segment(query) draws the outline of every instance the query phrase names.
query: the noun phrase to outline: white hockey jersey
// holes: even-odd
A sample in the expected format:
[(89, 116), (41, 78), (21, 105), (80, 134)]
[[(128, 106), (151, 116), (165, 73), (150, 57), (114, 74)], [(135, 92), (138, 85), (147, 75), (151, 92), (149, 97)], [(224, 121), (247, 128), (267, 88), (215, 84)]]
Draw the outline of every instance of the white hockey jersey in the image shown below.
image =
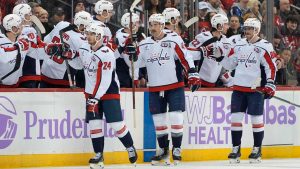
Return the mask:
[(106, 46), (102, 46), (95, 52), (91, 50), (90, 45), (86, 44), (79, 49), (79, 53), (80, 57), (79, 57), (83, 63), (85, 78), (85, 92), (90, 97), (102, 100), (116, 99), (120, 99), (119, 88), (119, 81), (115, 71), (116, 67), (116, 60), (114, 54), (112, 50)]
[(266, 76), (264, 80), (270, 79), (275, 81), (276, 69), (276, 65), (273, 59), (274, 55), (274, 50), (272, 46), (267, 40), (261, 39), (254, 44), (248, 43), (246, 39), (241, 39), (243, 40), (238, 41), (235, 46), (231, 49), (229, 54), (222, 59), (221, 63), (226, 69), (231, 70), (235, 69), (234, 84), (233, 89), (235, 90), (247, 92), (251, 92), (255, 91), (250, 88), (255, 85), (258, 78), (262, 78), (261, 76), (263, 70)]
[[(208, 87), (214, 87), (216, 82), (221, 74), (222, 66), (221, 64), (217, 62), (213, 59), (209, 58), (206, 57), (202, 58), (201, 53), (198, 49), (201, 45), (212, 38), (213, 38), (213, 35), (208, 31), (201, 33), (197, 35), (193, 41), (189, 43), (189, 52), (193, 57), (194, 60), (203, 60), (202, 65), (196, 65), (196, 66), (200, 67), (199, 73), (201, 84), (202, 85)], [(229, 42), (228, 44), (227, 39), (223, 34), (219, 42), (223, 44), (225, 48), (229, 48)]]
[(148, 81), (149, 91), (154, 92), (159, 91), (163, 91), (178, 88), (184, 86), (182, 66), (187, 73), (189, 69), (195, 67), (193, 61), (192, 57), (188, 55), (183, 41), (180, 36), (173, 34), (164, 34), (164, 37), (160, 40), (157, 41), (152, 38), (154, 37), (148, 37), (144, 40), (140, 42), (137, 50), (138, 52), (138, 65), (142, 66), (143, 62), (147, 70), (148, 76)]
[[(48, 59), (43, 62), (42, 69), (42, 80), (48, 83), (62, 85), (69, 85), (66, 74), (66, 69), (67, 71), (66, 65), (64, 59), (59, 56), (50, 56), (48, 57), (52, 59)], [(74, 52), (78, 52), (79, 48), (85, 43), (87, 43), (85, 35), (81, 33), (71, 30), (64, 33), (63, 34), (63, 40)], [(61, 43), (59, 32), (61, 30), (67, 27), (70, 23), (63, 21), (58, 23), (55, 27), (45, 38), (45, 42), (48, 43)], [(71, 71), (75, 69), (77, 69), (77, 70), (82, 68), (82, 66), (81, 62), (77, 56), (76, 57), (68, 62), (70, 66)]]
[[(116, 38), (118, 42), (118, 46), (122, 48), (124, 48), (126, 44), (125, 45), (127, 38), (128, 40), (129, 34), (125, 32), (124, 33), (124, 28), (120, 28), (116, 33), (115, 39)], [(115, 54), (116, 59), (120, 57), (120, 58), (124, 59), (124, 60), (126, 64), (129, 68), (129, 72), (131, 78), (132, 76), (131, 65), (131, 61), (129, 59), (129, 55), (124, 52), (125, 51), (115, 50), (114, 54)], [(139, 69), (135, 69), (134, 74), (134, 80), (137, 80), (139, 75)], [(135, 62), (134, 65), (135, 68), (137, 66)]]
[[(15, 68), (17, 58), (18, 50), (15, 50), (7, 52), (7, 50), (5, 53), (4, 49), (0, 48), (0, 78), (2, 78), (5, 76)], [(5, 86), (7, 87), (11, 86), (12, 87), (17, 87), (18, 85), (19, 78), (21, 77), (22, 73), (22, 69), (26, 55), (29, 52), (27, 51), (20, 51), (21, 61), (20, 68), (18, 69), (6, 78), (2, 80), (2, 84), (0, 84), (0, 88)], [(13, 45), (15, 42), (10, 41), (4, 34), (0, 34), (0, 46), (3, 47), (13, 47)]]
[(103, 44), (106, 45), (110, 45), (109, 43), (113, 42), (112, 41), (112, 34), (109, 28), (110, 27), (107, 27), (105, 23), (104, 23), (99, 20), (94, 16), (93, 19), (95, 23), (100, 23), (98, 24), (103, 25), (104, 34), (103, 39)]

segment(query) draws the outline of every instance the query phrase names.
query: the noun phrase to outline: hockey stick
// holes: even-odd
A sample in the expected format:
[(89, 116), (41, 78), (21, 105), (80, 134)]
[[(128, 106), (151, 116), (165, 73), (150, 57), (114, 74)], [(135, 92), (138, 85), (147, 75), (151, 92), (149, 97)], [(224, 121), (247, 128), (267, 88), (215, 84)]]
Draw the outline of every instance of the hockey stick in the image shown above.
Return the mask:
[(11, 48), (10, 48), (7, 50), (4, 48), (5, 51), (10, 51), (17, 50), (18, 53), (17, 53), (15, 66), (14, 66), (13, 70), (12, 70), (0, 79), (0, 84), (4, 83), (2, 81), (15, 72), (20, 68), (21, 64), (21, 55), (20, 48), (15, 46)]
[[(67, 75), (69, 83), (69, 85), (71, 89), (75, 88), (71, 75), (70, 68), (69, 64), (67, 59), (64, 60), (66, 65)], [(61, 40), (62, 46), (62, 51), (66, 50), (65, 49), (65, 44), (66, 44), (63, 39), (63, 33), (67, 31), (67, 30), (72, 28), (70, 28), (72, 25), (69, 26), (59, 31), (59, 35)], [(67, 28), (69, 29), (66, 29)]]
[(300, 11), (300, 8), (292, 4), (291, 3), (291, 7), (292, 7)]
[(198, 22), (199, 18), (199, 17), (196, 16), (190, 19), (184, 23), (181, 22), (183, 31), (189, 30), (188, 29), (189, 27), (195, 23)]
[(130, 11), (128, 12), (134, 12), (134, 9), (141, 0), (135, 0), (132, 4), (130, 8)]
[(35, 24), (42, 34), (46, 33), (45, 27), (43, 25), (39, 19), (34, 15), (31, 16), (31, 21)]
[[(261, 91), (256, 89), (258, 85), (259, 87), (261, 80), (261, 78), (257, 78), (254, 83), (251, 87), (251, 89), (255, 90), (255, 91), (260, 93), (264, 95), (265, 94)], [(287, 100), (274, 95), (273, 98), (274, 98), (281, 101), (292, 105), (300, 108), (300, 105)]]

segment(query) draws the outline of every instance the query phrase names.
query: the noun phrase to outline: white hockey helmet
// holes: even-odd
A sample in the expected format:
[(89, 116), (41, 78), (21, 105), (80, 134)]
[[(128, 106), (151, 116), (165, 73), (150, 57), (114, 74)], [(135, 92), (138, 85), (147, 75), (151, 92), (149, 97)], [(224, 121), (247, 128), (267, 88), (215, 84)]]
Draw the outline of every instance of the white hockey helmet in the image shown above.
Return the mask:
[(101, 36), (101, 40), (104, 35), (104, 31), (103, 27), (100, 23), (94, 22), (92, 23), (87, 27), (85, 31), (87, 32), (91, 32), (96, 34), (96, 36), (100, 35)]
[(21, 26), (22, 20), (23, 19), (19, 18), (21, 17), (15, 14), (10, 14), (6, 15), (3, 19), (3, 27), (4, 27), (6, 31), (12, 31), (12, 28), (15, 27), (19, 28)]
[(162, 13), (165, 18), (165, 23), (170, 23), (172, 22), (172, 18), (173, 19), (179, 20), (180, 16), (180, 12), (175, 8), (166, 8)]
[(95, 8), (94, 9), (96, 13), (102, 15), (102, 12), (106, 10), (107, 11), (113, 11), (113, 4), (111, 2), (104, 0), (100, 0), (95, 4)]
[(244, 27), (252, 27), (257, 30), (257, 35), (260, 31), (261, 27), (261, 22), (256, 18), (248, 18), (244, 23)]
[(211, 23), (212, 27), (218, 30), (218, 25), (221, 25), (223, 28), (223, 25), (229, 22), (227, 16), (226, 16), (222, 14), (218, 14), (214, 15), (211, 19)]
[(165, 23), (165, 17), (161, 14), (152, 14), (149, 18), (149, 23), (153, 22), (157, 22), (164, 25)]
[(80, 25), (84, 25), (85, 28), (90, 25), (93, 21), (92, 16), (90, 15), (91, 14), (85, 11), (79, 11), (81, 12), (77, 12), (75, 15), (74, 20), (74, 24), (78, 27), (80, 27)]
[(31, 16), (32, 14), (31, 10), (32, 10), (30, 6), (27, 4), (24, 3), (16, 5), (13, 9), (13, 14), (15, 14), (21, 17), (22, 21), (23, 20), (25, 19), (25, 15), (27, 14)]
[[(126, 13), (122, 16), (121, 21), (121, 25), (126, 28), (129, 28), (130, 24), (130, 13)], [(135, 23), (140, 21), (139, 15), (135, 14), (137, 13), (132, 13), (132, 23)]]

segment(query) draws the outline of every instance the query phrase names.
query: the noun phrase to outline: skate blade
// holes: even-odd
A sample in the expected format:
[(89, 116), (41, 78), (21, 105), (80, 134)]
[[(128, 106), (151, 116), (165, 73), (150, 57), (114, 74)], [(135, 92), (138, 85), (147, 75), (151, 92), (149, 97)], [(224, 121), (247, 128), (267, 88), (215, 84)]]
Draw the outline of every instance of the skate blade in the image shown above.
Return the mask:
[(250, 157), (249, 161), (251, 164), (260, 163), (261, 163), (261, 157), (260, 157), (256, 159), (251, 159)]
[(154, 161), (154, 160), (151, 161), (151, 165), (156, 166), (169, 166), (171, 164), (169, 159), (165, 159), (167, 160)]
[(100, 162), (96, 164), (90, 164), (90, 169), (103, 169), (104, 167), (104, 166), (103, 162)]
[(236, 164), (240, 163), (240, 158), (235, 158), (237, 159), (229, 159), (230, 164)]
[(134, 163), (131, 164), (135, 167), (137, 166), (136, 162), (135, 161)]
[(178, 160), (174, 160), (174, 165), (176, 166), (180, 164), (180, 161)]

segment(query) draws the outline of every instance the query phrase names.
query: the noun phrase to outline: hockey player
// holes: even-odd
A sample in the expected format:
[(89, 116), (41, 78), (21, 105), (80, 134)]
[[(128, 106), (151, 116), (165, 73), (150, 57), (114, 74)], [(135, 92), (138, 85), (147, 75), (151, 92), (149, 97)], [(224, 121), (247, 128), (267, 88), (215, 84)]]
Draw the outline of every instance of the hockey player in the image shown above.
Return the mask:
[[(211, 20), (212, 30), (210, 31), (203, 32), (197, 35), (193, 41), (189, 44), (189, 52), (193, 55), (194, 59), (195, 60), (199, 60), (196, 66), (198, 67), (201, 80), (201, 86), (208, 87), (215, 87), (216, 83), (220, 76), (223, 76), (221, 72), (222, 72), (222, 65), (213, 59), (208, 56), (213, 55), (212, 50), (210, 50), (208, 46), (216, 42), (222, 43), (224, 45), (223, 47), (228, 49), (230, 47), (230, 43), (228, 42), (226, 37), (225, 35), (228, 29), (228, 19), (225, 15), (221, 14), (217, 14), (213, 16)], [(225, 50), (223, 51), (227, 51), (229, 50)]]
[[(149, 107), (154, 122), (158, 143), (160, 148), (156, 155), (152, 159), (152, 164), (156, 164), (163, 159), (169, 165), (169, 146), (167, 120), (167, 104), (170, 106), (168, 107), (171, 127), (171, 134), (173, 147), (171, 152), (176, 165), (181, 159), (181, 147), (183, 131), (183, 113), (185, 110), (185, 98), (184, 94), (183, 69), (188, 75), (189, 84), (195, 91), (199, 82), (199, 75), (195, 69), (192, 58), (186, 55), (186, 49), (182, 40), (178, 35), (167, 34), (163, 31), (165, 24), (165, 17), (161, 14), (152, 14), (149, 19), (149, 29), (152, 36), (147, 38), (140, 43), (137, 50), (138, 54), (138, 58), (137, 62), (140, 66), (144, 64), (147, 69), (149, 84)], [(128, 45), (127, 50), (134, 53), (132, 46)]]
[[(30, 47), (28, 54), (27, 53), (28, 57), (25, 58), (24, 65), (22, 69), (22, 77), (20, 77), (20, 85), (21, 87), (30, 88), (34, 88), (38, 87), (38, 85), (41, 79), (40, 64), (39, 55), (40, 55), (37, 49), (35, 48)], [(38, 37), (37, 32), (32, 26), (31, 18), (30, 18), (32, 14), (31, 11), (31, 7), (27, 4), (17, 4), (13, 9), (13, 14), (19, 15), (22, 20), (22, 27), (23, 25), (21, 36), (27, 36), (29, 41), (33, 42), (34, 44), (38, 44), (42, 43), (40, 37)]]
[(86, 34), (88, 42), (89, 43), (82, 46), (79, 51), (80, 58), (83, 63), (86, 82), (85, 92), (87, 97), (87, 103), (86, 120), (89, 124), (93, 147), (96, 155), (89, 161), (91, 168), (103, 167), (104, 134), (102, 128), (102, 122), (101, 120), (104, 113), (107, 122), (112, 127), (119, 139), (126, 148), (128, 152), (130, 162), (135, 163), (137, 159), (137, 155), (131, 135), (123, 119), (120, 104), (119, 82), (115, 70), (116, 60), (113, 51), (102, 43), (102, 38), (104, 31), (102, 27), (97, 23), (93, 23), (88, 27), (86, 29)]
[(19, 79), (22, 74), (22, 67), (24, 63), (25, 58), (29, 48), (29, 42), (25, 39), (17, 39), (20, 34), (22, 30), (21, 19), (18, 15), (14, 14), (8, 14), (3, 19), (3, 26), (5, 30), (4, 34), (0, 34), (0, 88), (14, 88), (18, 87)]
[[(264, 104), (264, 99), (269, 99), (273, 97), (275, 93), (276, 87), (274, 83), (276, 72), (276, 66), (274, 60), (272, 60), (274, 56), (274, 50), (271, 43), (263, 39), (260, 39), (258, 35), (260, 31), (261, 25), (260, 21), (255, 18), (249, 18), (244, 23), (245, 38), (237, 42), (235, 47), (231, 48), (228, 56), (224, 56), (221, 48), (215, 46), (214, 49), (215, 56), (225, 68), (231, 70), (235, 69), (234, 83), (231, 104), (231, 132), (233, 148), (228, 157), (230, 161), (235, 163), (238, 162), (241, 155), (240, 148), (241, 150), (242, 124), (243, 119), (246, 109), (251, 118), (254, 141), (253, 149), (249, 157), (250, 162), (260, 162), (261, 158), (261, 148), (264, 135), (263, 110)], [(256, 86), (256, 81), (260, 79), (262, 77), (262, 81), (261, 85)], [(252, 89), (256, 87), (259, 88)]]
[[(59, 43), (64, 43), (66, 47), (70, 49), (71, 53), (69, 51), (69, 55), (65, 57), (69, 57), (68, 65), (65, 62), (64, 58), (60, 56), (59, 52), (52, 55), (50, 59), (45, 60), (42, 66), (42, 79), (41, 88), (65, 88), (70, 87), (69, 80), (71, 80), (71, 84), (74, 80), (74, 76), (77, 70), (82, 68), (81, 62), (78, 57), (78, 51), (80, 47), (86, 42), (86, 38), (83, 33), (85, 28), (92, 22), (92, 17), (88, 12), (82, 11), (75, 14), (74, 20), (74, 25), (70, 25), (70, 23), (63, 21), (58, 23), (55, 27), (45, 38), (45, 42), (50, 43), (48, 42)], [(67, 66), (70, 68), (71, 79), (68, 78)], [(60, 30), (62, 33), (63, 41), (61, 41), (60, 34)]]
[(110, 44), (112, 40), (112, 34), (110, 29), (106, 25), (110, 19), (113, 13), (113, 5), (111, 2), (104, 0), (99, 0), (95, 5), (94, 11), (95, 9), (96, 15), (92, 17), (95, 22), (101, 22), (99, 23), (105, 25), (104, 30), (103, 43), (104, 45), (108, 45), (110, 48), (114, 50), (116, 48), (111, 45), (113, 44)]
[(180, 21), (180, 12), (175, 8), (167, 8), (161, 13), (164, 15), (165, 19), (165, 26), (166, 30), (165, 31), (166, 33), (175, 32), (179, 35), (180, 35), (180, 30), (178, 28), (178, 24)]
[[(120, 82), (120, 86), (123, 87), (132, 87), (131, 62), (127, 53), (125, 50), (126, 46), (129, 42), (130, 34), (130, 13), (126, 13), (122, 16), (121, 20), (121, 24), (123, 27), (116, 32), (116, 37), (115, 35), (116, 41), (117, 46), (118, 44), (118, 50), (115, 51), (115, 55), (117, 59), (116, 61), (116, 65), (117, 69), (116, 69)], [(132, 31), (133, 41), (137, 43), (137, 32), (139, 28), (139, 25), (140, 19), (138, 15), (134, 13), (132, 13)], [(135, 69), (135, 75), (134, 73), (135, 82), (136, 87), (138, 84), (139, 69)]]

